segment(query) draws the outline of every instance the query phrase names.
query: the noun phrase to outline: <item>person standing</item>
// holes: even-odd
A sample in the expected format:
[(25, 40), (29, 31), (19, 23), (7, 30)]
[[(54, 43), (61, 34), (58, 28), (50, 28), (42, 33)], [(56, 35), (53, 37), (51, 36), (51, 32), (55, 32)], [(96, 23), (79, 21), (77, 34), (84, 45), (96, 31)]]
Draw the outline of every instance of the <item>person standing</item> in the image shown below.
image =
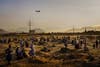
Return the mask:
[(6, 56), (6, 60), (8, 65), (11, 64), (12, 56), (11, 52), (12, 53), (11, 45), (9, 45), (9, 46), (5, 51)]
[(20, 47), (24, 47), (24, 40), (20, 40)]
[(95, 44), (97, 49), (98, 47), (99, 49), (99, 40), (96, 40)]
[(31, 44), (30, 48), (31, 50), (30, 49), (29, 54), (33, 59), (33, 55), (34, 57), (35, 55), (33, 44)]

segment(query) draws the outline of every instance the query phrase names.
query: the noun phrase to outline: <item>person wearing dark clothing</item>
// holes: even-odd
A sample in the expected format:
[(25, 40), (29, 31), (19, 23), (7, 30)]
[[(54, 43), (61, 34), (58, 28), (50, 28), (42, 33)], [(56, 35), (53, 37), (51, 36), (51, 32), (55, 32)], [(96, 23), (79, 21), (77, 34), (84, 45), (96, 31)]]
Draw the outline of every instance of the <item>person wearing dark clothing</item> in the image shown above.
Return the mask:
[(96, 40), (95, 44), (96, 42), (95, 46), (96, 44), (96, 48), (100, 47), (99, 46), (99, 40)]
[(21, 59), (20, 52), (19, 51), (19, 47), (17, 47), (16, 50), (16, 54), (17, 60)]
[(95, 49), (96, 45), (94, 43), (93, 45), (93, 49)]
[(25, 49), (23, 47), (22, 52), (22, 56), (23, 58), (27, 58), (27, 56), (25, 52)]
[(22, 59), (27, 57), (26, 53), (25, 52), (24, 48), (18, 47), (16, 49), (16, 54), (17, 60)]
[(28, 42), (26, 40), (25, 42), (25, 47), (28, 48), (29, 46)]
[(24, 47), (24, 40), (20, 40), (20, 47)]
[(79, 40), (76, 40), (75, 49), (79, 49), (80, 48), (79, 44)]
[(79, 48), (81, 49), (83, 44), (83, 40), (80, 39), (79, 44), (80, 47)]
[(8, 45), (11, 41), (11, 38), (8, 39)]
[(11, 45), (9, 45), (9, 47), (5, 50), (6, 58), (8, 64), (11, 64), (12, 56), (11, 52), (12, 54)]
[(76, 40), (74, 40), (76, 39), (72, 40), (71, 44), (72, 42), (72, 46), (73, 44), (75, 47), (76, 43)]
[(64, 47), (67, 47), (68, 43), (68, 39), (64, 37), (62, 41), (64, 43)]
[(33, 59), (33, 56), (35, 56), (35, 53), (33, 44), (31, 44), (30, 47), (31, 51), (30, 49), (29, 54)]

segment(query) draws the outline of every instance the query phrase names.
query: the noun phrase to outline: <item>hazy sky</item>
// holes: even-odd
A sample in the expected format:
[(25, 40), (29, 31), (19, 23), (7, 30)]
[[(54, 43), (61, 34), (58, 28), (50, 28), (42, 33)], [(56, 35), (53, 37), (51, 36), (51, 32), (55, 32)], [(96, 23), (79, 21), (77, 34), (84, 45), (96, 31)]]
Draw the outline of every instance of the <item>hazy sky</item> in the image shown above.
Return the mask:
[[(11, 31), (23, 31), (28, 30), (28, 23), (31, 18), (32, 26), (32, 28), (41, 28), (45, 30), (46, 31), (65, 31), (69, 28), (74, 27), (72, 26), (79, 27), (90, 26), (95, 25), (99, 25), (100, 23), (100, 0), (0, 0), (0, 28), (1, 28)], [(40, 13), (36, 13), (35, 10), (39, 10), (41, 11)]]

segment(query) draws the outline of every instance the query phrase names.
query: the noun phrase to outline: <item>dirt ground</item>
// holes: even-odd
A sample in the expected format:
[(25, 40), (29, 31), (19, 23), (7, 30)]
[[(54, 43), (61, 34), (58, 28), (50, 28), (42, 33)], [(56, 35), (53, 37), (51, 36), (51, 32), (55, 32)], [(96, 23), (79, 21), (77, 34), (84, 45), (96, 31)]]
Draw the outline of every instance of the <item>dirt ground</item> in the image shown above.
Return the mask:
[[(16, 58), (15, 55), (15, 51), (16, 45), (18, 46), (21, 44), (17, 44), (13, 42), (9, 43), (12, 45), (13, 51), (13, 58), (11, 62), (11, 65), (7, 65), (6, 63), (7, 63), (5, 59), (5, 52), (4, 52), (5, 50), (8, 46), (8, 44), (0, 44), (0, 67), (90, 67), (88, 66), (93, 67), (100, 67), (100, 48), (95, 49), (94, 50), (92, 46), (93, 44), (91, 43), (91, 39), (89, 42), (88, 40), (88, 45), (89, 51), (85, 52), (84, 51), (83, 49), (75, 49), (73, 45), (69, 44), (68, 45), (67, 52), (64, 53), (60, 52), (61, 48), (64, 48), (64, 45), (62, 44), (57, 43), (53, 42), (54, 43), (50, 42), (46, 43), (46, 45), (35, 45), (35, 56), (33, 58), (29, 57), (29, 56), (26, 58), (18, 60), (14, 59)], [(40, 51), (45, 47), (46, 47), (50, 50), (46, 52), (44, 51)], [(28, 50), (29, 52), (30, 48), (25, 48), (25, 51), (28, 56), (28, 54)], [(91, 61), (91, 56), (94, 59), (92, 60)]]

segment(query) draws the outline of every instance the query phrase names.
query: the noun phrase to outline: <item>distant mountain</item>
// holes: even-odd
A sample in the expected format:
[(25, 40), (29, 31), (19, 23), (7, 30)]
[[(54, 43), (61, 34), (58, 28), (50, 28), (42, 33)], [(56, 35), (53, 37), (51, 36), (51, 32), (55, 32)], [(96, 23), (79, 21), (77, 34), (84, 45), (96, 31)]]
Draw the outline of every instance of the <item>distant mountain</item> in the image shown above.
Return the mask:
[(31, 33), (44, 33), (44, 30), (43, 30), (39, 28), (34, 28), (36, 29), (31, 30)]
[(39, 28), (34, 29), (35, 31), (35, 33), (44, 33), (45, 31)]
[(5, 34), (10, 33), (4, 30), (4, 29), (0, 29), (0, 34)]
[(95, 28), (97, 31), (100, 31), (100, 25), (95, 25), (91, 27)]

